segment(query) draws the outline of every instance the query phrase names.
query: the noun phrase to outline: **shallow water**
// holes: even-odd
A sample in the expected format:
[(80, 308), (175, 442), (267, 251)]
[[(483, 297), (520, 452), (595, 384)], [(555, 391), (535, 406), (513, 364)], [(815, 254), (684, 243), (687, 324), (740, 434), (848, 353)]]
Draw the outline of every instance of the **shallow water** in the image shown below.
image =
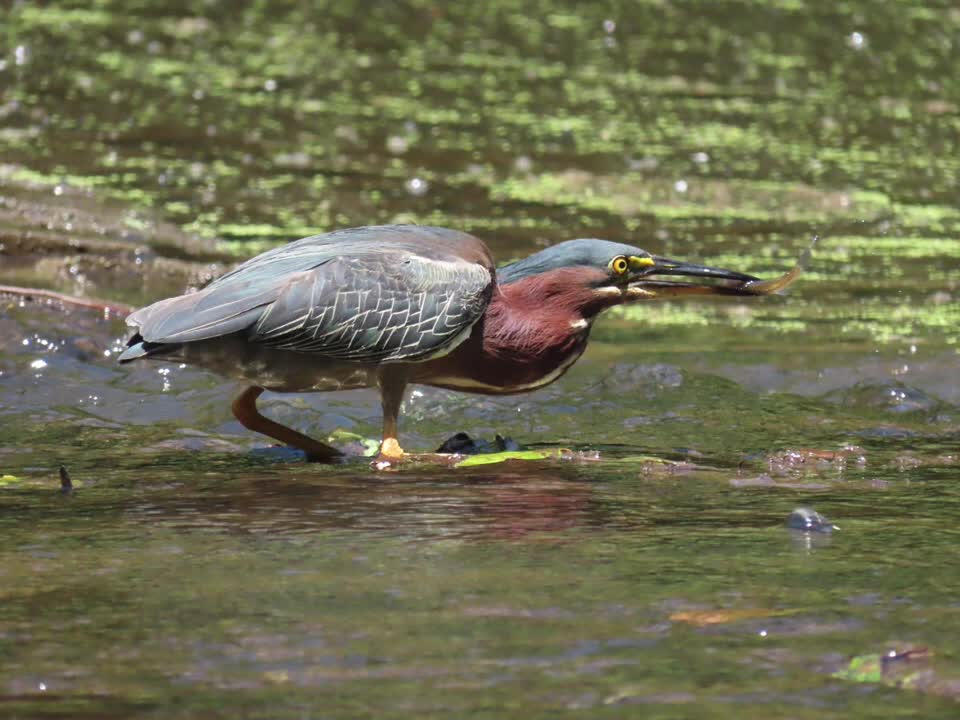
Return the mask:
[[(272, 452), (229, 417), (234, 384), (196, 369), (112, 361), (125, 333), (118, 317), (0, 296), (0, 715), (11, 717), (480, 717), (531, 716), (848, 718), (884, 716), (955, 717), (958, 688), (955, 549), (960, 465), (958, 166), (957, 11), (921, 3), (736, 3), (705, 7), (647, 2), (598, 7), (501, 2), (448, 7), (420, 1), (361, 10), (359, 6), (246, 6), (103, 2), (12, 5), (0, 38), (0, 280), (140, 304), (204, 283), (235, 260), (278, 242), (340, 226), (411, 220), (475, 231), (503, 261), (571, 236), (631, 241), (652, 251), (771, 277), (787, 269), (815, 234), (821, 237), (810, 272), (784, 297), (638, 305), (601, 320), (585, 357), (560, 382), (534, 394), (492, 399), (422, 388), (405, 403), (404, 445), (428, 451), (459, 430), (490, 439), (498, 432), (530, 448), (572, 448), (588, 459), (374, 473), (362, 459), (333, 469)], [(268, 413), (320, 437), (339, 430), (376, 437), (381, 415), (373, 392), (268, 397)], [(924, 681), (910, 688), (831, 677), (851, 656), (922, 646), (934, 653)], [(840, 528), (829, 535), (796, 533), (784, 527), (791, 510), (813, 506)], [(74, 492), (59, 493), (59, 465), (73, 477)]]

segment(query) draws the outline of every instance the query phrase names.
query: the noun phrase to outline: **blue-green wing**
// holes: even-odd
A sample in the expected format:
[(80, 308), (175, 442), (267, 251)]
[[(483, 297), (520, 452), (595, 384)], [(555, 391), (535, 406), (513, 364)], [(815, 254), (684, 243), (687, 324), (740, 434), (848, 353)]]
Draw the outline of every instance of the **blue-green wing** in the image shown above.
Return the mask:
[(319, 354), (345, 360), (405, 360), (429, 357), (456, 343), (482, 314), (489, 300), (492, 278), (487, 269), (475, 264), (429, 261), (412, 255), (398, 261), (394, 258), (349, 258), (330, 263), (292, 279), (278, 298), (262, 315), (250, 333), (250, 341), (279, 348)]
[(158, 302), (131, 315), (127, 322), (138, 328), (141, 341), (153, 347), (201, 341), (242, 332), (249, 342), (341, 359), (381, 361), (422, 359), (449, 351), (484, 312), (493, 288), (493, 265), (485, 246), (474, 237), (446, 229), (412, 226), (389, 226), (341, 231), (292, 243), (255, 257), (196, 293)]

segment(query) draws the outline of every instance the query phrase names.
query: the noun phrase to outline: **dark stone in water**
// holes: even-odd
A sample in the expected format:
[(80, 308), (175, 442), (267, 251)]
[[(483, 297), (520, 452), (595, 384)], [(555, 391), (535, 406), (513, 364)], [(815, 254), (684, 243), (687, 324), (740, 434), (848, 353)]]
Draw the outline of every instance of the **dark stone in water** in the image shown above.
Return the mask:
[(73, 486), (69, 473), (64, 465), (59, 465), (60, 491), (63, 494), (68, 494), (72, 492)]
[(521, 450), (520, 445), (511, 439), (496, 435), (493, 443), (481, 439), (475, 440), (464, 432), (459, 432), (445, 441), (435, 452), (445, 454), (471, 454), (492, 453)]
[(861, 382), (847, 389), (829, 393), (825, 398), (851, 408), (874, 409), (883, 410), (898, 414), (918, 412), (923, 413), (935, 413), (942, 409), (943, 401), (917, 388), (908, 386), (894, 379), (882, 382)]

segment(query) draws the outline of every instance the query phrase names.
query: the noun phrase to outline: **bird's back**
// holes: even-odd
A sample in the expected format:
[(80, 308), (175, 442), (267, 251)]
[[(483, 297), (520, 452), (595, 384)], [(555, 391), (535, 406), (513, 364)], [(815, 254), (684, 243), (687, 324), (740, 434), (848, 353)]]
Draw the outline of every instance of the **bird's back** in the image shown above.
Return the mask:
[(477, 238), (464, 232), (440, 227), (409, 225), (385, 225), (349, 228), (300, 239), (270, 250), (250, 259), (214, 281), (204, 289), (212, 289), (240, 281), (248, 284), (259, 281), (274, 282), (292, 273), (310, 269), (337, 258), (374, 256), (384, 258), (412, 254), (427, 260), (476, 263), (490, 269), (494, 267), (493, 260), (485, 244)]
[(139, 331), (119, 360), (126, 361), (166, 351), (173, 346), (242, 333), (253, 342), (345, 359), (389, 360), (414, 359), (442, 350), (480, 317), (492, 291), (494, 267), (489, 251), (479, 239), (460, 231), (426, 226), (396, 225), (353, 228), (301, 239), (252, 258), (198, 292), (159, 301), (132, 314), (126, 321)]

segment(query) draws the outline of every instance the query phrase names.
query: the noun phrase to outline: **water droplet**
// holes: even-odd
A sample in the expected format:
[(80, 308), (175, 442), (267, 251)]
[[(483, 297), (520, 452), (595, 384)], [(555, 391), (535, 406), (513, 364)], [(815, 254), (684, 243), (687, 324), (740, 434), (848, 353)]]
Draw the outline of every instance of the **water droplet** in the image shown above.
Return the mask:
[(37, 687), (41, 692), (45, 692), (47, 690), (47, 686), (44, 682), (40, 682)]
[(408, 151), (409, 145), (409, 141), (402, 137), (395, 135), (389, 137), (387, 141), (387, 148), (390, 153), (395, 154), (402, 154)]
[(689, 187), (687, 181), (682, 179), (674, 182), (674, 188), (677, 192), (682, 193), (686, 193)]
[(858, 50), (863, 49), (867, 43), (866, 37), (861, 33), (857, 31), (853, 31), (847, 38), (847, 45), (853, 49)]
[(58, 184), (53, 189), (53, 194), (56, 196), (60, 196), (62, 195), (64, 191), (64, 187), (62, 185)]
[(603, 23), (603, 28), (606, 33), (609, 34), (613, 33), (616, 29), (616, 22), (611, 19), (606, 19)]
[(427, 193), (429, 189), (429, 183), (423, 179), (418, 177), (414, 177), (405, 182), (405, 187), (410, 194), (417, 196), (421, 196)]
[(277, 87), (277, 83), (276, 80), (271, 78), (272, 79), (267, 79), (264, 83), (264, 89), (269, 92), (275, 91)]

